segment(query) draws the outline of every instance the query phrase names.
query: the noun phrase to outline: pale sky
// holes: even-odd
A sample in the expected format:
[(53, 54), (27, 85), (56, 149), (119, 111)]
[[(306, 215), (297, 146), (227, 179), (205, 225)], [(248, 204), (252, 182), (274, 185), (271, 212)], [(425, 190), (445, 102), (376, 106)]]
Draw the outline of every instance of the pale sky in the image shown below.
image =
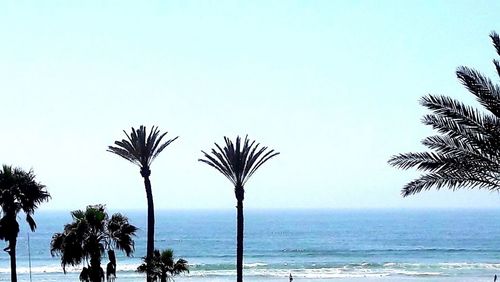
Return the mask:
[(386, 163), (392, 154), (424, 150), (419, 141), (434, 132), (419, 122), (425, 111), (417, 101), (426, 93), (445, 94), (463, 101), (473, 101), (472, 96), (458, 83), (454, 72), (459, 65), (474, 67), (497, 81), (492, 63), (495, 53), (488, 35), (493, 30), (500, 31), (500, 1), (183, 1), (15, 1), (0, 1), (0, 83), (2, 132), (0, 162), (33, 170), (54, 198), (41, 209), (80, 209), (89, 204), (104, 203), (111, 209), (146, 209), (146, 198), (138, 167), (106, 151), (107, 146), (124, 137), (122, 130), (141, 125), (157, 125), (171, 137), (180, 136), (153, 163), (151, 176), (156, 209), (234, 208), (235, 202), (232, 184), (215, 170), (196, 160), (216, 142), (223, 142), (223, 136), (246, 135), (282, 153), (262, 166), (246, 185), (245, 208), (357, 208), (500, 207), (500, 194), (486, 191), (433, 191), (406, 198), (400, 196), (400, 187), (420, 174), (414, 170), (401, 172)]

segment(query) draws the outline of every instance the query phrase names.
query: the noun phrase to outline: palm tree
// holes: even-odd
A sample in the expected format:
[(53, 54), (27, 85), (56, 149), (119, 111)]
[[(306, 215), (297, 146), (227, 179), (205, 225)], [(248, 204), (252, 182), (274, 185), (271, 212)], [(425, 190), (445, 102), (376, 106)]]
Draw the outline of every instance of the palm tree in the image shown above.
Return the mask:
[[(430, 95), (423, 97), (420, 101), (423, 106), (429, 109), (432, 113), (424, 116), (422, 122), (433, 127), (440, 134), (426, 138), (421, 142), (432, 151), (428, 152), (410, 153), (396, 155), (390, 158), (389, 164), (402, 169), (416, 168), (426, 173), (402, 187), (402, 195), (406, 196), (418, 193), (423, 190), (428, 190), (434, 187), (438, 189), (445, 187), (453, 190), (463, 188), (482, 188), (496, 191), (500, 190), (500, 86), (495, 84), (476, 70), (465, 67), (459, 67), (456, 72), (458, 79), (486, 110), (482, 111), (446, 96)], [(499, 56), (500, 54), (500, 39), (497, 33), (493, 32), (489, 35)], [(497, 73), (500, 77), (500, 61), (493, 60)]]
[(212, 149), (210, 154), (203, 151), (205, 159), (198, 159), (203, 162), (213, 167), (229, 179), (234, 186), (235, 195), (237, 200), (237, 282), (242, 282), (243, 258), (243, 244), (244, 218), (243, 214), (244, 186), (248, 180), (263, 163), (280, 153), (273, 150), (267, 151), (267, 147), (258, 147), (261, 145), (254, 141), (250, 142), (247, 135), (243, 143), (241, 143), (241, 138), (237, 136), (235, 144), (228, 138), (224, 137), (226, 145), (223, 149), (215, 142), (216, 149)]
[(85, 211), (77, 210), (70, 212), (74, 222), (65, 225), (63, 233), (57, 233), (53, 235), (51, 243), (51, 256), (61, 255), (61, 265), (65, 274), (67, 265), (75, 266), (85, 261), (86, 265), (80, 274), (80, 281), (91, 282), (99, 282), (104, 280), (104, 272), (100, 265), (102, 256), (106, 250), (111, 250), (115, 248), (124, 252), (127, 256), (131, 256), (134, 250), (134, 242), (132, 238), (135, 234), (138, 228), (128, 223), (128, 218), (118, 213), (114, 214), (109, 219), (104, 205), (88, 205)]
[(155, 249), (153, 256), (151, 260), (144, 258), (145, 262), (138, 267), (137, 271), (141, 273), (150, 273), (152, 281), (157, 281), (161, 282), (174, 281), (173, 277), (180, 274), (185, 272), (189, 273), (188, 262), (182, 258), (175, 261), (174, 258), (174, 254), (172, 249), (168, 249), (164, 250), (160, 253), (160, 251)]
[[(148, 135), (146, 127), (141, 125), (137, 131), (133, 127), (130, 135), (124, 131), (127, 138), (120, 141), (115, 141), (116, 147), (112, 146), (109, 146), (107, 151), (115, 154), (139, 166), (141, 175), (144, 179), (148, 209), (147, 240), (147, 258), (152, 258), (154, 247), (154, 225), (155, 225), (153, 196), (152, 192), (151, 183), (149, 178), (151, 173), (150, 166), (153, 160), (171, 143), (179, 137), (176, 137), (161, 143), (162, 139), (166, 136), (167, 132), (160, 135), (160, 132), (157, 127), (153, 126)], [(150, 282), (149, 274), (146, 281)]]
[(11, 277), (11, 282), (17, 282), (16, 265), (16, 248), (17, 238), (19, 231), (19, 225), (17, 218), (18, 213), (22, 211), (26, 214), (26, 220), (32, 232), (36, 230), (36, 223), (33, 217), (35, 211), (42, 202), (47, 202), (50, 198), (50, 194), (46, 191), (45, 186), (39, 183), (35, 179), (35, 174), (31, 170), (27, 172), (19, 168), (12, 168), (12, 166), (3, 165), (2, 170), (0, 170), (0, 204), (2, 217), (0, 220), (0, 239), (8, 242), (8, 246), (4, 250), (10, 255)]

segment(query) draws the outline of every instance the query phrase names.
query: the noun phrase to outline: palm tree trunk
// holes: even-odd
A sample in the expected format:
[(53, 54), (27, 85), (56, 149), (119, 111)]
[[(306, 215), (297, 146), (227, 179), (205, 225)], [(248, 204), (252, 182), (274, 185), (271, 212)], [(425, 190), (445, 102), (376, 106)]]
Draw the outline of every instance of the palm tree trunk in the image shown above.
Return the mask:
[(16, 246), (17, 238), (12, 238), (14, 239), (9, 240), (9, 250), (8, 252), (10, 257), (11, 275), (11, 282), (17, 282), (16, 262)]
[[(152, 192), (151, 183), (149, 179), (149, 175), (144, 176), (144, 182), (146, 193), (148, 208), (148, 213), (147, 236), (147, 253), (146, 258), (149, 259), (153, 257), (154, 247), (154, 227), (155, 223), (154, 212), (154, 205)], [(147, 282), (151, 282), (152, 280), (150, 274), (149, 268), (147, 268)]]
[(103, 276), (102, 270), (100, 264), (100, 258), (91, 258), (90, 273), (90, 280), (93, 282), (102, 282), (104, 277)]
[(238, 197), (237, 200), (237, 282), (242, 282), (243, 280), (243, 256), (244, 226), (243, 203), (243, 197)]

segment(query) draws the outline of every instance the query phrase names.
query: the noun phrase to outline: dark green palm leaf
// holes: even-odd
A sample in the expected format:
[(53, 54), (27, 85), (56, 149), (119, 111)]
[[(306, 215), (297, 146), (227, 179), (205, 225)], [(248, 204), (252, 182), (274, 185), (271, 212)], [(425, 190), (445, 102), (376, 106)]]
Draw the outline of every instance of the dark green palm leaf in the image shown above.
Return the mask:
[[(402, 169), (414, 168), (428, 173), (404, 186), (402, 190), (402, 196), (408, 196), (432, 188), (440, 189), (446, 187), (453, 190), (463, 188), (476, 188), (500, 191), (500, 87), (477, 71), (466, 67), (459, 67), (456, 73), (459, 80), (477, 100), (486, 111), (482, 111), (445, 96), (427, 95), (421, 99), (421, 104), (433, 113), (424, 116), (422, 122), (433, 127), (440, 135), (428, 137), (421, 142), (432, 151), (428, 152), (399, 154), (390, 158), (389, 164)], [(490, 36), (497, 51), (500, 56), (500, 38), (494, 31)], [(500, 76), (500, 64), (495, 59), (494, 64)]]

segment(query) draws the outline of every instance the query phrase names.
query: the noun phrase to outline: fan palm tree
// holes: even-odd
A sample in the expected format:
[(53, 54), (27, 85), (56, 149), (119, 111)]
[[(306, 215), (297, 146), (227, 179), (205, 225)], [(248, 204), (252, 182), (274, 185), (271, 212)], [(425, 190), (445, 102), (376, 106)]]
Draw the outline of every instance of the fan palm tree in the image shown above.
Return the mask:
[(210, 154), (203, 151), (205, 159), (199, 159), (199, 161), (206, 163), (217, 170), (233, 183), (237, 204), (237, 282), (242, 282), (243, 258), (243, 251), (244, 217), (243, 212), (244, 190), (244, 186), (248, 180), (260, 166), (273, 157), (279, 154), (273, 150), (267, 150), (267, 147), (259, 147), (260, 145), (254, 141), (250, 142), (247, 135), (243, 143), (241, 143), (241, 138), (237, 136), (235, 144), (228, 138), (224, 137), (226, 147), (222, 148), (215, 142), (216, 149), (212, 149)]
[(180, 274), (185, 272), (189, 273), (189, 269), (187, 261), (181, 258), (176, 261), (174, 259), (174, 254), (172, 249), (168, 249), (164, 250), (160, 253), (160, 251), (155, 249), (152, 259), (148, 261), (147, 258), (144, 258), (145, 262), (138, 267), (137, 271), (141, 273), (150, 273), (152, 281), (165, 282), (174, 280), (173, 277)]
[(3, 165), (0, 171), (0, 205), (1, 209), (0, 230), (0, 239), (5, 240), (8, 244), (4, 250), (10, 255), (11, 277), (11, 282), (17, 282), (16, 265), (16, 248), (17, 238), (19, 231), (19, 224), (17, 221), (17, 216), (22, 210), (26, 215), (26, 220), (32, 232), (36, 230), (36, 223), (33, 217), (35, 211), (42, 202), (47, 202), (50, 198), (50, 194), (46, 191), (45, 186), (35, 181), (35, 174), (31, 170), (27, 172), (19, 168), (14, 168), (11, 166)]
[[(162, 143), (163, 138), (166, 136), (167, 132), (161, 134), (157, 127), (153, 126), (148, 135), (146, 127), (141, 125), (137, 131), (133, 127), (130, 135), (124, 131), (127, 138), (120, 141), (115, 141), (115, 146), (109, 146), (107, 151), (115, 154), (123, 158), (140, 167), (140, 173), (144, 180), (148, 208), (147, 241), (147, 258), (152, 258), (154, 247), (154, 227), (155, 223), (154, 212), (154, 204), (151, 183), (149, 178), (151, 173), (150, 166), (152, 162), (167, 146), (178, 138), (178, 137), (168, 140)], [(146, 281), (150, 282), (149, 274)]]
[[(500, 190), (500, 86), (495, 84), (476, 70), (466, 67), (459, 67), (456, 72), (458, 79), (477, 100), (484, 110), (479, 110), (446, 96), (430, 95), (421, 98), (420, 103), (431, 111), (431, 114), (425, 115), (422, 121), (425, 125), (429, 125), (440, 134), (423, 139), (422, 143), (432, 151), (426, 152), (397, 154), (389, 159), (389, 164), (402, 169), (416, 168), (426, 173), (402, 187), (402, 195), (406, 196), (418, 193), (423, 190), (428, 190), (433, 187), (437, 189), (445, 187), (453, 190), (461, 188), (482, 188), (496, 191)], [(497, 33), (493, 32), (489, 35), (499, 56), (500, 54), (500, 39)], [(498, 75), (500, 76), (500, 61), (493, 60)]]
[(67, 265), (75, 266), (85, 261), (86, 265), (80, 274), (80, 281), (91, 282), (100, 282), (104, 280), (104, 272), (100, 265), (101, 263), (101, 257), (105, 251), (115, 248), (124, 252), (127, 256), (131, 256), (134, 250), (134, 242), (132, 238), (135, 234), (138, 228), (128, 223), (128, 218), (118, 213), (114, 214), (109, 219), (104, 205), (89, 205), (85, 211), (79, 210), (70, 212), (74, 222), (64, 225), (64, 232), (54, 234), (51, 241), (51, 256), (61, 255), (61, 265), (65, 274)]

